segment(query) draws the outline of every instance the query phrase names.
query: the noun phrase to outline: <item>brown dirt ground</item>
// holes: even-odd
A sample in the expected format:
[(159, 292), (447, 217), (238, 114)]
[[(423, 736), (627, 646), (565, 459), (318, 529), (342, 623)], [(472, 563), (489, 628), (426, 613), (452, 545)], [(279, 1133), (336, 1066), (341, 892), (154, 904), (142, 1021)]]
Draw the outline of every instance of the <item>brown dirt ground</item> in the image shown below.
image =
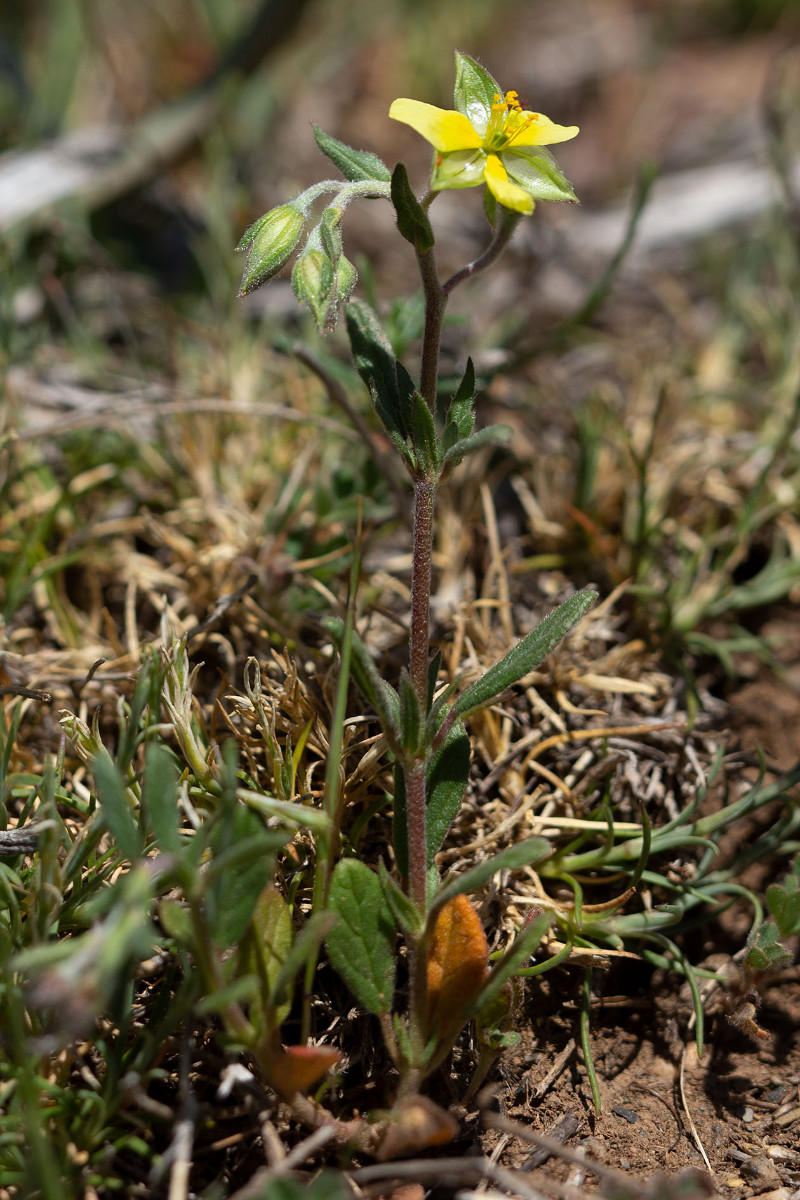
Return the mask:
[[(766, 1036), (756, 1043), (721, 1017), (711, 1019), (704, 1055), (699, 1060), (687, 1025), (691, 1009), (686, 998), (665, 990), (665, 980), (638, 997), (612, 997), (600, 1002), (593, 1016), (592, 1048), (601, 1088), (603, 1112), (595, 1115), (589, 1082), (579, 1051), (573, 1050), (558, 1077), (543, 1095), (538, 1095), (557, 1055), (565, 1052), (575, 1031), (577, 1015), (563, 1010), (546, 1020), (544, 1030), (531, 1034), (501, 1068), (505, 1083), (497, 1096), (506, 1115), (537, 1132), (557, 1136), (565, 1120), (579, 1125), (566, 1144), (583, 1148), (592, 1159), (617, 1168), (643, 1181), (656, 1174), (672, 1175), (688, 1168), (706, 1169), (696, 1140), (702, 1143), (718, 1194), (741, 1197), (771, 1193), (783, 1200), (800, 1188), (800, 981), (794, 969), (766, 989), (758, 1019)], [(594, 1190), (599, 1180), (589, 1171), (552, 1159), (529, 1172), (529, 1183), (535, 1187), (556, 1179)], [(534, 1148), (512, 1138), (502, 1151), (501, 1162), (519, 1168), (529, 1159)], [(493, 1130), (483, 1135), (483, 1152), (490, 1155), (501, 1135)], [(680, 1100), (680, 1069), (685, 1053), (685, 1107)]]

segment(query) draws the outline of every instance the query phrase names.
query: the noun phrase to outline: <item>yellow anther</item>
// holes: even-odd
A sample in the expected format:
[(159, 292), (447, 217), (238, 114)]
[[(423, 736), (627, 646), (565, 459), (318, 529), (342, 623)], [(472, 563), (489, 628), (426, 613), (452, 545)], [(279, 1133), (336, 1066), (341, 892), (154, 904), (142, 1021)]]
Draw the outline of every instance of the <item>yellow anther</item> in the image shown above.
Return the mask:
[(521, 107), (518, 97), (518, 91), (512, 90), (506, 93), (505, 97), (506, 105), (511, 109), (519, 110)]

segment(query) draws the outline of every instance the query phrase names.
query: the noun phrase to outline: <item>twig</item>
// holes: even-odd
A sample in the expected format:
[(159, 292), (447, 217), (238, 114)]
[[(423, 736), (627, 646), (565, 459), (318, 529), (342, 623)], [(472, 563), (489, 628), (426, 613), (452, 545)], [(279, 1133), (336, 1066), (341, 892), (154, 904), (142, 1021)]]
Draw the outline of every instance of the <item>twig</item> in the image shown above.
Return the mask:
[[(548, 1136), (561, 1143), (566, 1143), (580, 1128), (581, 1120), (569, 1109), (563, 1115), (548, 1132)], [(545, 1147), (539, 1147), (522, 1163), (522, 1169), (529, 1171), (542, 1166), (552, 1156), (552, 1152)]]
[(29, 824), (9, 830), (0, 831), (0, 856), (12, 857), (17, 855), (33, 853), (37, 848), (40, 834), (47, 829), (55, 828), (55, 821), (43, 821), (36, 824)]
[(233, 592), (223, 595), (217, 602), (209, 615), (190, 629), (185, 635), (185, 641), (187, 645), (192, 640), (209, 629), (244, 595), (253, 588), (257, 581), (256, 574), (250, 574), (244, 584)]
[(685, 1091), (685, 1066), (689, 1045), (687, 1042), (684, 1047), (682, 1055), (679, 1076), (679, 1087), (682, 1106), (694, 1141), (702, 1157), (711, 1178), (715, 1178), (711, 1165), (692, 1117)]
[(482, 1118), (485, 1127), (509, 1133), (516, 1138), (530, 1143), (548, 1151), (552, 1155), (594, 1174), (600, 1179), (606, 1181), (625, 1196), (640, 1196), (645, 1186), (618, 1170), (607, 1166), (591, 1158), (582, 1151), (569, 1149), (553, 1138), (536, 1133), (530, 1129), (499, 1114), (484, 1110)]
[(38, 700), (42, 702), (47, 702), (51, 701), (52, 697), (51, 693), (42, 690), (32, 689), (17, 685), (4, 685), (0, 687), (0, 696), (13, 695), (21, 698)]
[[(521, 1172), (501, 1167), (484, 1157), (424, 1159), (373, 1165), (350, 1172), (347, 1178), (360, 1186), (383, 1179), (410, 1180), (417, 1181), (426, 1179), (463, 1185), (488, 1179), (494, 1184), (517, 1194), (525, 1200), (544, 1200), (543, 1193), (531, 1187)], [(237, 1196), (234, 1200), (244, 1200)]]
[(538, 1100), (542, 1098), (563, 1072), (576, 1050), (575, 1038), (571, 1038), (557, 1056), (550, 1069), (545, 1076), (534, 1088), (531, 1093), (531, 1098)]

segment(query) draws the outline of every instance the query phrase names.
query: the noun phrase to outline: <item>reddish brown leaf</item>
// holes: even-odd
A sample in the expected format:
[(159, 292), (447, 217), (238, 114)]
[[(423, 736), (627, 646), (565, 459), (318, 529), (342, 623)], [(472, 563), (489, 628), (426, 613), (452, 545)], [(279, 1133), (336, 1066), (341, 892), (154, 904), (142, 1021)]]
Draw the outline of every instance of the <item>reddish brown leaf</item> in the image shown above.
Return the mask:
[(294, 1046), (283, 1049), (271, 1060), (269, 1072), (269, 1081), (277, 1093), (284, 1099), (288, 1099), (300, 1091), (305, 1091), (340, 1061), (341, 1054), (331, 1046), (319, 1046)]
[(390, 1123), (377, 1153), (379, 1161), (387, 1161), (405, 1155), (412, 1154), (426, 1148), (443, 1144), (451, 1140), (459, 1130), (458, 1122), (451, 1115), (425, 1096), (411, 1095), (397, 1102), (390, 1115)]

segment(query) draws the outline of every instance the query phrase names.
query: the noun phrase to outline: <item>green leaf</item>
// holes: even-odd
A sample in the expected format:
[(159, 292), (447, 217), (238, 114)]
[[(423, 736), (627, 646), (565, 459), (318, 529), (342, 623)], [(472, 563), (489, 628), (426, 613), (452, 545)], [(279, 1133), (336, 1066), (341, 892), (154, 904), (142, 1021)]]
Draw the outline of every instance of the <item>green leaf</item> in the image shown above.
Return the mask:
[(319, 148), (334, 164), (349, 182), (364, 182), (374, 180), (388, 183), (392, 177), (389, 169), (378, 156), (368, 151), (357, 150), (325, 133), (317, 125), (313, 125), (314, 137)]
[(452, 422), (457, 437), (462, 438), (470, 434), (474, 418), (474, 403), (476, 394), (474, 365), (471, 358), (468, 358), (464, 374), (455, 392), (449, 396), (437, 395), (437, 416), (443, 426)]
[(417, 695), (407, 671), (403, 668), (399, 683), (400, 715), (400, 740), (403, 751), (408, 755), (415, 756), (421, 751), (424, 732), (423, 716)]
[(412, 432), (411, 437), (417, 467), (429, 477), (438, 474), (440, 467), (440, 455), (434, 420), (426, 402), (419, 392), (415, 391), (413, 395), (412, 422)]
[(174, 758), (162, 744), (153, 742), (147, 748), (144, 772), (142, 804), (158, 848), (166, 853), (177, 854), (181, 847), (179, 834), (178, 791), (179, 771)]
[(523, 188), (529, 195), (538, 200), (576, 202), (577, 198), (571, 184), (566, 178), (553, 155), (544, 146), (534, 148), (522, 148), (503, 155), (503, 163), (511, 180)]
[[(393, 748), (399, 747), (401, 737), (400, 726), (400, 702), (396, 692), (380, 675), (368, 650), (354, 630), (351, 634), (351, 673), (359, 689), (378, 715), (383, 730)], [(337, 618), (325, 617), (321, 623), (340, 650), (345, 628), (344, 622)]]
[(417, 199), (409, 182), (407, 172), (403, 163), (398, 163), (391, 175), (391, 198), (396, 211), (398, 229), (402, 236), (413, 245), (417, 254), (428, 253), (434, 245), (434, 236), (430, 222), (425, 210)]
[(552, 612), (496, 664), (459, 696), (453, 707), (456, 716), (463, 717), (480, 710), (506, 689), (540, 664), (557, 646), (576, 622), (588, 612), (597, 599), (597, 593), (592, 588), (586, 588), (571, 597)]
[(467, 785), (471, 762), (470, 740), (461, 722), (456, 722), (442, 745), (433, 757), (428, 779), (426, 818), (426, 828), (429, 866), (442, 845), (448, 831), (460, 808)]
[(515, 870), (542, 861), (551, 853), (552, 847), (549, 841), (542, 837), (532, 837), (509, 847), (463, 874), (445, 880), (441, 889), (436, 895), (429, 911), (428, 923), (429, 927), (440, 909), (457, 895), (474, 892), (484, 885), (492, 875), (501, 870)]
[(324, 1170), (312, 1181), (295, 1179), (288, 1176), (277, 1177), (264, 1184), (264, 1190), (258, 1193), (256, 1200), (351, 1200), (352, 1192), (343, 1173), (332, 1170)]
[(274, 985), (289, 954), (293, 938), (291, 910), (271, 881), (262, 891), (256, 902), (249, 927), (240, 944), (237, 975), (256, 975), (261, 983), (261, 991), (250, 1006), (250, 1016), (262, 1036), (280, 1025), (288, 1014), (290, 1004), (286, 1001), (278, 1006), (274, 1004), (273, 995)]
[[(466, 787), (470, 768), (470, 742), (463, 725), (458, 721), (450, 731), (442, 746), (432, 756), (428, 769), (426, 787), (426, 824), (427, 866), (431, 866), (460, 807)], [(395, 785), (393, 827), (393, 842), (398, 870), (402, 876), (407, 876), (408, 870), (406, 787), (402, 767), (398, 764), (395, 771)]]
[(143, 848), (143, 841), (132, 810), (129, 794), (119, 770), (106, 749), (102, 748), (95, 756), (92, 762), (92, 771), (96, 786), (103, 819), (117, 846), (124, 858), (132, 862), (141, 855)]
[(386, 905), (380, 880), (366, 865), (355, 859), (342, 859), (337, 864), (331, 880), (329, 904), (339, 921), (327, 934), (326, 945), (331, 962), (360, 1003), (369, 1011), (380, 1016), (391, 1012), (395, 976), (394, 953), (395, 930)]
[(454, 105), (457, 110), (466, 116), (480, 134), (484, 134), (492, 115), (492, 107), (498, 95), (502, 100), (504, 94), (499, 84), (478, 62), (469, 56), (460, 52), (455, 52), (456, 72), (454, 95)]
[(500, 960), (496, 963), (484, 985), (467, 1014), (467, 1018), (490, 1006), (513, 974), (520, 969), (529, 957), (533, 954), (543, 937), (553, 918), (551, 913), (541, 912), (526, 925)]
[[(767, 887), (766, 892), (766, 900), (769, 910), (773, 917), (782, 937), (788, 937), (800, 933), (800, 890), (789, 891), (786, 886), (774, 884)], [(784, 884), (797, 882), (793, 876), (789, 876)]]
[(290, 835), (285, 831), (266, 831), (260, 818), (250, 809), (237, 802), (234, 810), (213, 829), (210, 840), (213, 858), (205, 874), (207, 915), (215, 944), (224, 949), (235, 945), (245, 932), (260, 896), (273, 875), (276, 849), (287, 841)]
[(761, 925), (754, 935), (750, 937), (743, 962), (745, 969), (753, 973), (759, 973), (787, 965), (792, 960), (792, 955), (780, 940), (780, 932), (778, 928), (771, 920)]
[(472, 454), (488, 446), (494, 447), (506, 443), (513, 434), (513, 430), (510, 426), (502, 424), (495, 424), (486, 427), (467, 437), (454, 443), (444, 454), (444, 462), (459, 462), (467, 455)]
[(383, 863), (379, 862), (378, 868), (380, 880), (387, 904), (398, 927), (416, 936), (421, 934), (424, 923), (420, 912), (411, 900), (402, 890), (386, 869)]
[(346, 321), (355, 367), (368, 388), (379, 417), (388, 431), (402, 441), (411, 434), (414, 385), (408, 374), (396, 360), (392, 347), (374, 311), (365, 302), (353, 300), (347, 308)]
[(325, 911), (319, 911), (310, 916), (300, 931), (294, 938), (286, 958), (274, 982), (270, 998), (271, 1003), (281, 1005), (288, 1002), (290, 990), (299, 971), (313, 954), (317, 954), (318, 948), (324, 937), (337, 921), (333, 913)]

